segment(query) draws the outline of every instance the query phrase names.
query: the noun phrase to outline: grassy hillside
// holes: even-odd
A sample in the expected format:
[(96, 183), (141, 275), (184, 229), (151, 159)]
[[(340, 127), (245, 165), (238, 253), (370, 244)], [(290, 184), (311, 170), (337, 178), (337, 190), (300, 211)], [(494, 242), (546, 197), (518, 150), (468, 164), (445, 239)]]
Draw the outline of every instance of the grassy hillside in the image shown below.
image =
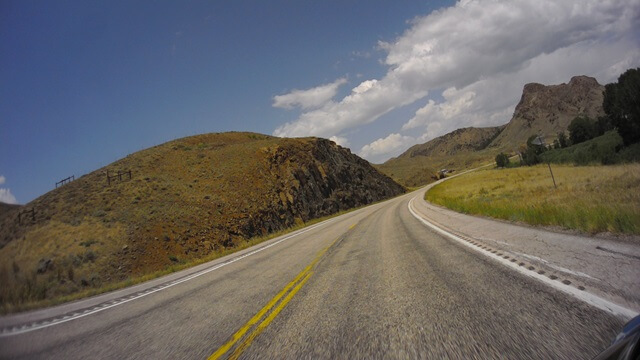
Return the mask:
[(540, 155), (543, 162), (562, 163), (570, 163), (580, 165), (584, 165), (592, 163), (603, 164), (608, 164), (640, 161), (640, 144), (636, 144), (622, 149), (623, 141), (617, 131), (612, 130), (599, 137), (562, 149), (552, 149)]
[(412, 187), (419, 186), (432, 182), (437, 171), (444, 168), (459, 171), (490, 162), (498, 150), (483, 150), (502, 130), (504, 126), (499, 127), (479, 128), (467, 128), (459, 129), (445, 135), (436, 138), (426, 143), (413, 146), (399, 156), (375, 167), (385, 173), (401, 184)]
[(496, 127), (477, 128), (471, 127), (458, 129), (442, 136), (433, 139), (423, 144), (414, 145), (397, 158), (433, 157), (442, 157), (454, 155), (461, 153), (478, 151), (483, 149), (495, 139), (506, 126)]
[(511, 221), (519, 221), (534, 225), (547, 225), (579, 230), (590, 233), (608, 232), (620, 234), (640, 234), (640, 164), (606, 166), (586, 166), (578, 167), (563, 165), (554, 165), (553, 169), (558, 188), (554, 188), (546, 165), (508, 169), (490, 169), (473, 172), (447, 181), (432, 188), (426, 195), (427, 200), (460, 212), (488, 216)]
[(375, 167), (399, 183), (409, 187), (418, 187), (435, 181), (434, 177), (440, 169), (445, 169), (454, 170), (454, 173), (469, 169), (492, 162), (495, 156), (494, 152), (488, 151), (480, 151), (476, 152), (468, 152), (445, 156), (424, 157), (420, 156), (409, 158), (396, 158)]
[[(63, 297), (158, 272), (180, 264), (224, 253), (245, 246), (250, 238), (263, 237), (283, 229), (302, 225), (310, 220), (401, 194), (404, 189), (347, 150), (327, 140), (315, 138), (287, 139), (249, 133), (222, 133), (201, 135), (180, 139), (135, 153), (52, 191), (22, 207), (8, 210), (0, 219), (0, 281), (0, 305), (6, 310), (29, 303)], [(18, 219), (19, 211), (35, 209), (35, 221), (29, 217)], [(114, 174), (131, 170), (131, 177), (124, 175), (119, 178)], [(113, 177), (108, 183), (107, 172)]]

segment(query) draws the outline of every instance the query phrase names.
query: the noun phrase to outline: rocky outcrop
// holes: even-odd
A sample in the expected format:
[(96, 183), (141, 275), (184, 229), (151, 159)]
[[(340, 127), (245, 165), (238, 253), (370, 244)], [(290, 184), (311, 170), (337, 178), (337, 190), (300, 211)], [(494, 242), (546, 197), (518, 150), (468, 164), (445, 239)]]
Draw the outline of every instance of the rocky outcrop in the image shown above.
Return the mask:
[(490, 148), (503, 149), (510, 151), (525, 143), (529, 136), (540, 133), (549, 140), (555, 139), (558, 132), (566, 131), (570, 123), (576, 116), (585, 115), (594, 118), (605, 114), (602, 106), (604, 86), (600, 85), (595, 78), (584, 76), (577, 76), (572, 78), (568, 84), (553, 85), (547, 86), (536, 83), (525, 84), (520, 102), (516, 107), (512, 118), (500, 135), (489, 145)]
[(305, 221), (355, 207), (360, 206), (401, 194), (404, 189), (388, 177), (377, 171), (366, 161), (353, 154), (348, 150), (328, 140), (322, 139), (313, 139), (300, 149), (299, 144), (287, 143), (267, 150), (270, 154), (267, 159), (270, 169), (275, 176), (282, 180), (279, 194), (281, 207), (278, 212), (285, 212), (286, 226), (292, 219), (299, 218)]

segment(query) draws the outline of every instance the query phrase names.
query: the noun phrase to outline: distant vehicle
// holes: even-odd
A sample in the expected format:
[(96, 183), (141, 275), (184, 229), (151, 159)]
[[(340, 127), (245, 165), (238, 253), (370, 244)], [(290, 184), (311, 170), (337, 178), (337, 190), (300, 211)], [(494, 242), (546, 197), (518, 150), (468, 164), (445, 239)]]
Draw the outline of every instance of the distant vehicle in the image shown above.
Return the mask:
[(594, 360), (636, 360), (640, 359), (640, 314), (627, 323), (613, 341), (611, 345), (607, 349), (597, 356)]

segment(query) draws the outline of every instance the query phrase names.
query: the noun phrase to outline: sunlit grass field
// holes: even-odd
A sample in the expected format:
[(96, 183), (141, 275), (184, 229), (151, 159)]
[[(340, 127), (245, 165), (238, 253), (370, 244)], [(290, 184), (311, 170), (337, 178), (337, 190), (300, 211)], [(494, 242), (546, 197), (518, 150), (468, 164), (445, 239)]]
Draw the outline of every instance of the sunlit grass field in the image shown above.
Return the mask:
[(619, 234), (640, 234), (640, 163), (610, 166), (589, 166), (551, 165), (558, 188), (554, 187), (547, 165), (543, 165), (505, 169), (491, 169), (481, 170), (457, 177), (438, 185), (428, 191), (425, 198), (429, 201), (463, 213), (483, 215), (506, 220), (523, 222), (534, 225), (558, 226), (590, 233), (609, 232)]

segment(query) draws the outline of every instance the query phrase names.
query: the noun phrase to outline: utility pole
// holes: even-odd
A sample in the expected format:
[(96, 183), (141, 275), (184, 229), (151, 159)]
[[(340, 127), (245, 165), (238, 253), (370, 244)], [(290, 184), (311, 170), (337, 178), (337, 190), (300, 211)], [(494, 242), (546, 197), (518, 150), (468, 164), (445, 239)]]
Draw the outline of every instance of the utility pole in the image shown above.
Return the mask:
[[(545, 148), (546, 148), (546, 146), (540, 134), (541, 133), (539, 133), (537, 138), (531, 143), (542, 146)], [(554, 187), (555, 188), (557, 189), (557, 187), (554, 176), (552, 170), (550, 166), (550, 161), (547, 161), (547, 164), (553, 181)]]

